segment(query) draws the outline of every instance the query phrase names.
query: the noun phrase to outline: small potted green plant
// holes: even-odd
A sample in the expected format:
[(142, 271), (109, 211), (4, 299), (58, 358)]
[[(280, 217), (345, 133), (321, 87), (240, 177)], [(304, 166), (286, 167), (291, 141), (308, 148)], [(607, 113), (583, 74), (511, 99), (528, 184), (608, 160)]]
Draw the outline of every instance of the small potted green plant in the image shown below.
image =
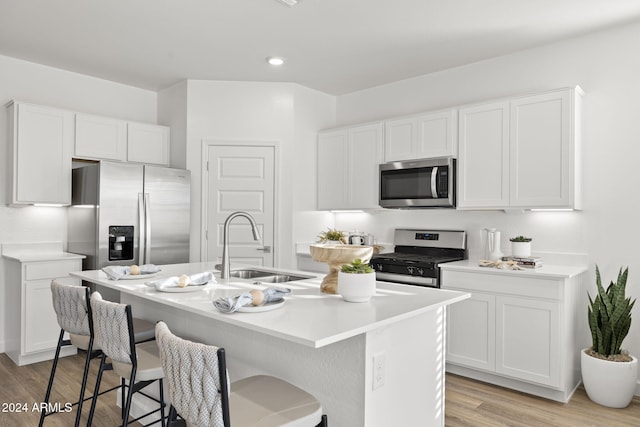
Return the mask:
[(368, 264), (359, 259), (355, 259), (353, 262), (343, 265), (338, 274), (338, 293), (341, 294), (344, 300), (350, 302), (365, 302), (369, 301), (376, 291), (376, 281), (375, 270)]
[(521, 235), (516, 237), (510, 238), (511, 245), (512, 251), (512, 257), (526, 258), (531, 256), (531, 244), (532, 238)]
[(631, 311), (636, 301), (624, 296), (628, 274), (628, 268), (624, 270), (620, 269), (616, 282), (612, 281), (606, 290), (602, 287), (600, 272), (596, 265), (596, 277), (597, 293), (593, 299), (589, 294), (588, 321), (592, 338), (592, 347), (585, 349), (581, 352), (581, 368), (583, 383), (588, 396), (593, 401), (601, 405), (616, 408), (623, 408), (629, 405), (635, 392), (638, 370), (638, 360), (627, 352), (621, 349), (622, 342), (629, 333), (631, 322)]
[(327, 244), (347, 244), (345, 232), (332, 228), (328, 228), (328, 230), (320, 233), (318, 236), (320, 242)]

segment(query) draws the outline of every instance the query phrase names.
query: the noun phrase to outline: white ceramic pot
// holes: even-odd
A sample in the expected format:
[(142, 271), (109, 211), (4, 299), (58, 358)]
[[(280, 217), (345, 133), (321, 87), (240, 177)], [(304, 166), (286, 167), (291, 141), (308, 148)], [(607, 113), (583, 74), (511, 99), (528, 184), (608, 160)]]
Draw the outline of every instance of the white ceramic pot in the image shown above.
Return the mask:
[(512, 256), (516, 257), (525, 258), (531, 256), (531, 242), (511, 242)]
[(634, 356), (632, 362), (617, 362), (600, 359), (591, 356), (586, 353), (584, 348), (581, 353), (581, 370), (583, 383), (588, 396), (594, 402), (604, 406), (615, 408), (624, 408), (628, 406), (634, 395), (638, 373), (638, 360)]
[(341, 294), (344, 300), (350, 302), (365, 302), (369, 301), (376, 291), (376, 277), (375, 272), (362, 274), (343, 273), (341, 270), (338, 274), (337, 292)]

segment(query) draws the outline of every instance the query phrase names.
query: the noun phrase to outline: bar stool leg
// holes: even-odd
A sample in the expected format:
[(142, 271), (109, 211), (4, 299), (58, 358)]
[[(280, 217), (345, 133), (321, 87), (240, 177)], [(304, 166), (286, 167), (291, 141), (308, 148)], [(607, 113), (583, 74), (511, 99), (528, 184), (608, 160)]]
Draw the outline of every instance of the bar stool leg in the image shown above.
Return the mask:
[[(61, 329), (57, 346), (55, 354), (53, 361), (52, 368), (45, 397), (44, 399), (44, 403), (47, 403), (47, 408), (49, 401), (51, 392), (54, 378), (56, 369), (63, 340), (65, 330)], [(43, 427), (44, 419), (47, 413), (46, 409), (40, 411), (41, 413), (39, 423), (39, 427)]]
[(106, 365), (105, 360), (106, 362), (106, 355), (102, 354), (100, 362), (100, 365), (97, 377), (93, 396), (88, 420), (87, 425), (89, 427), (91, 426), (99, 393), (99, 391), (102, 375)]
[(91, 359), (92, 359), (93, 337), (90, 337), (89, 343), (86, 352), (86, 357), (84, 370), (82, 383), (80, 393), (77, 412), (74, 426), (79, 427), (82, 407), (84, 402), (84, 398), (85, 390), (87, 382)]
[(163, 381), (161, 378), (159, 381), (159, 391), (160, 399), (161, 425), (164, 427), (168, 426), (167, 425), (167, 420), (165, 417), (165, 401), (164, 396)]
[(136, 366), (134, 365), (131, 370), (131, 373), (129, 381), (129, 386), (127, 390), (127, 396), (125, 405), (126, 405), (123, 411), (123, 422), (122, 427), (127, 427), (128, 425), (129, 412), (134, 391), (134, 387), (136, 374)]

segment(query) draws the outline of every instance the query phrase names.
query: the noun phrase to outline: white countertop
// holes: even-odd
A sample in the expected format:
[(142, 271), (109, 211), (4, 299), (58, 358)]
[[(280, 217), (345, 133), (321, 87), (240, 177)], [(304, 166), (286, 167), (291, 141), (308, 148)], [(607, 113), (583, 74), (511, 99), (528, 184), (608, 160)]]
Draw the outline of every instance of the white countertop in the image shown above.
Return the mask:
[[(205, 263), (178, 264), (159, 266), (163, 270), (151, 279), (110, 281), (102, 271), (71, 272), (72, 276), (148, 300), (182, 309), (199, 315), (315, 348), (322, 347), (447, 305), (468, 298), (469, 294), (460, 292), (437, 289), (378, 282), (376, 295), (367, 303), (347, 303), (340, 296), (321, 293), (319, 287), (324, 275), (281, 269), (275, 271), (314, 276), (307, 280), (276, 284), (293, 290), (285, 299), (285, 303), (281, 308), (267, 312), (223, 314), (213, 307), (212, 301), (221, 296), (233, 296), (252, 289), (268, 287), (252, 284), (253, 280), (232, 279), (222, 282), (213, 262)], [(206, 285), (201, 291), (185, 293), (161, 293), (143, 282), (184, 274), (194, 274), (211, 270), (219, 283)], [(242, 268), (234, 265), (234, 269)]]
[(470, 271), (479, 273), (511, 275), (521, 277), (531, 277), (570, 278), (583, 273), (589, 268), (585, 265), (545, 265), (539, 268), (524, 268), (521, 270), (513, 270), (501, 269), (490, 267), (483, 267), (479, 266), (479, 260), (464, 260), (439, 264), (441, 270), (458, 271)]
[(85, 259), (84, 255), (65, 252), (62, 249), (62, 244), (58, 242), (53, 243), (11, 243), (2, 245), (2, 256), (7, 259), (22, 262), (62, 261), (76, 259)]

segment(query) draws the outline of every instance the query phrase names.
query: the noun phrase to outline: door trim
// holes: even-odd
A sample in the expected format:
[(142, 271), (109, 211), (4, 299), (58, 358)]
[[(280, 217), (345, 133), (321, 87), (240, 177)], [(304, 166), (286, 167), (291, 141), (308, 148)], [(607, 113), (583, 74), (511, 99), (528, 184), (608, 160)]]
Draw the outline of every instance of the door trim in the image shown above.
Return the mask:
[(279, 170), (280, 160), (280, 145), (279, 141), (267, 140), (263, 141), (257, 140), (241, 140), (227, 139), (223, 140), (202, 138), (201, 153), (201, 200), (200, 243), (200, 261), (205, 262), (208, 258), (207, 238), (205, 237), (208, 214), (207, 208), (209, 195), (207, 162), (209, 149), (216, 146), (241, 146), (272, 147), (274, 150), (274, 197), (273, 228), (273, 260), (274, 266), (279, 265), (280, 257), (280, 249), (279, 214), (280, 205), (279, 201), (280, 195), (280, 174)]

